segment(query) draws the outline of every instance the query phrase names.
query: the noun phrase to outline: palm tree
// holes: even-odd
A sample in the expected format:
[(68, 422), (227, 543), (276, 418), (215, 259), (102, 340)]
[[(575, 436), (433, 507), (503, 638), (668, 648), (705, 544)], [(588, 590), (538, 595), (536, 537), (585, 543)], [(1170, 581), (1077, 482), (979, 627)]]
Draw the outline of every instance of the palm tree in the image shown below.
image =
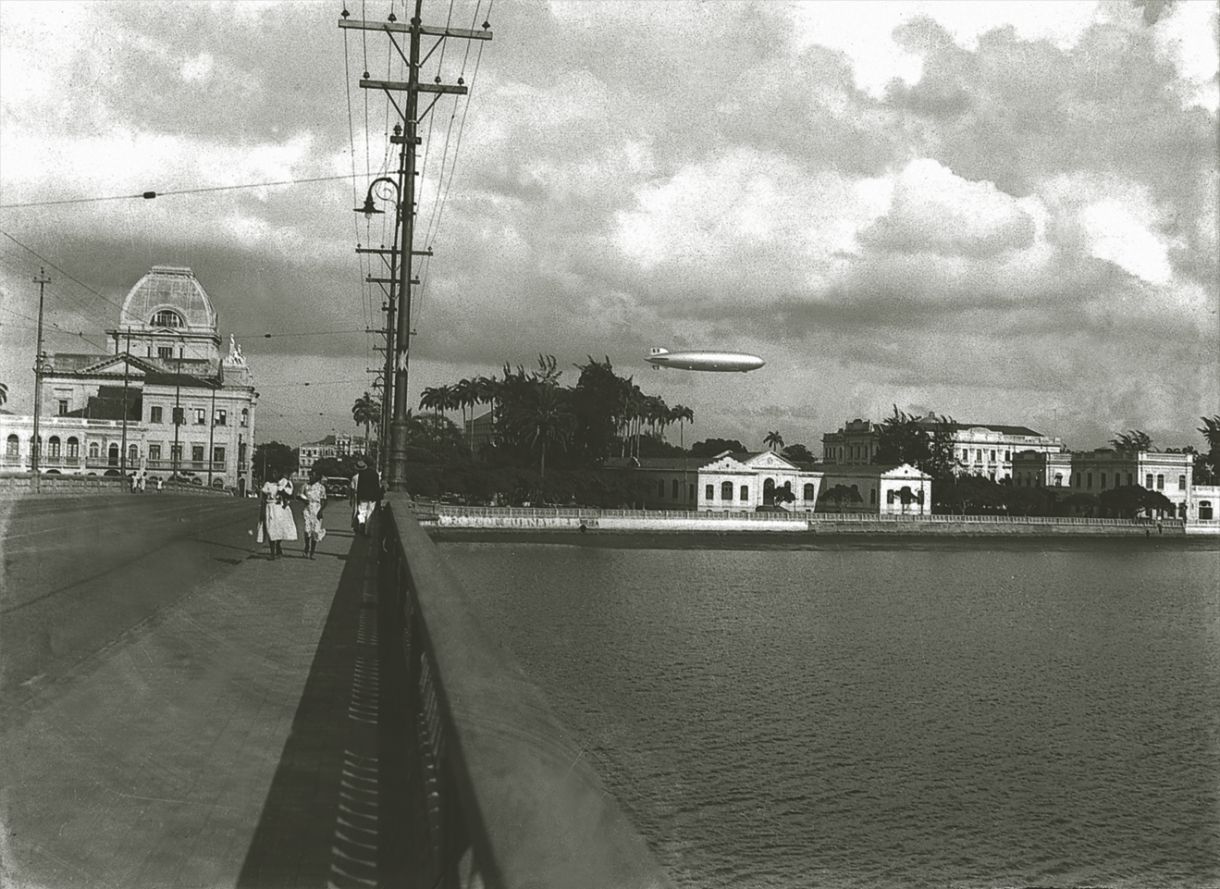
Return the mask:
[(1151, 438), (1145, 431), (1132, 429), (1125, 433), (1118, 433), (1115, 438), (1110, 440), (1110, 444), (1118, 451), (1127, 451), (1144, 452), (1152, 450)]
[(768, 446), (773, 452), (784, 447), (784, 441), (782, 435), (777, 431), (769, 431), (764, 439), (764, 444)]
[(6, 403), (8, 394), (7, 385), (3, 383), (0, 383), (0, 406), (2, 406)]
[(369, 434), (371, 425), (379, 423), (381, 415), (380, 405), (371, 397), (370, 393), (366, 390), (363, 395), (354, 402), (352, 409), (352, 417), (357, 426), (364, 425), (365, 433), (366, 451), (369, 447)]
[(468, 435), (468, 447), (473, 452), (473, 425), (474, 407), (478, 401), (477, 381), (467, 378), (463, 378), (453, 386), (454, 397), (462, 413), (463, 425), (467, 427)]
[(692, 409), (682, 405), (676, 405), (669, 410), (668, 419), (669, 423), (677, 422), (680, 427), (680, 446), (685, 452), (684, 441), (684, 422), (693, 422), (694, 416)]
[(537, 380), (531, 380), (519, 403), (514, 404), (514, 410), (505, 418), (517, 440), (531, 448), (537, 447), (540, 452), (540, 484), (544, 478), (547, 446), (565, 446), (575, 426), (575, 418), (569, 409), (563, 392), (556, 386)]

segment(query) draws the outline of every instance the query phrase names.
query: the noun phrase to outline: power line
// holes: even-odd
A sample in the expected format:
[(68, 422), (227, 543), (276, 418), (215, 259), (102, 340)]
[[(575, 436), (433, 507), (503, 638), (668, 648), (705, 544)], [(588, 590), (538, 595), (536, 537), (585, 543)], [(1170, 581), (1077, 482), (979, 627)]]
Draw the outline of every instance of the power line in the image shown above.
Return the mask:
[(302, 178), (256, 183), (246, 183), (237, 185), (202, 187), (164, 191), (147, 191), (140, 193), (108, 196), (8, 204), (0, 204), (0, 209), (9, 209), (90, 203), (109, 201), (139, 199), (154, 199), (158, 197), (186, 195), (256, 188), (313, 183), (357, 178), (355, 173), (331, 176)]

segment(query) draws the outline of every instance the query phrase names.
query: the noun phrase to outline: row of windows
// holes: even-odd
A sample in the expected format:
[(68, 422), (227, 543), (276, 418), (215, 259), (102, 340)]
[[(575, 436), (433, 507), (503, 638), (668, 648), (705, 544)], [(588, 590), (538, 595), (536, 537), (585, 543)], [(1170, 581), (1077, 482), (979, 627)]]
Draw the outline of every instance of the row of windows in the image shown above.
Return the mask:
[[(974, 463), (991, 462), (996, 462), (998, 450), (973, 449)], [(965, 448), (958, 453), (958, 459), (963, 463), (969, 463), (970, 459), (971, 449)], [(1008, 449), (1003, 452), (1003, 460), (1006, 462), (1011, 460), (1011, 453)]]
[[(1147, 473), (1143, 485), (1148, 490), (1164, 491), (1165, 487), (1165, 474), (1157, 474)], [(1073, 478), (1073, 486), (1089, 488), (1093, 488), (1094, 474), (1091, 470), (1083, 473), (1077, 473)], [(1105, 489), (1109, 480), (1107, 472), (1102, 471), (1098, 473), (1099, 489)], [(1179, 474), (1177, 481), (1177, 491), (1186, 491), (1186, 474)], [(1111, 477), (1113, 482), (1113, 487), (1119, 487), (1123, 485), (1120, 473), (1114, 472)], [(1133, 473), (1127, 471), (1125, 485), (1131, 485), (1135, 484)]]
[[(77, 459), (80, 455), (79, 440), (71, 436), (63, 443), (58, 436), (51, 436), (47, 442), (46, 457), (51, 458), (65, 457)], [(8, 435), (6, 442), (6, 456), (12, 458), (19, 457), (19, 438), (15, 435)], [(107, 457), (110, 462), (115, 464), (119, 462), (120, 448), (118, 444), (112, 443), (108, 447)], [(205, 445), (192, 445), (192, 461), (201, 462), (205, 460)], [(101, 459), (101, 444), (95, 441), (88, 444), (88, 458), (93, 459)], [(227, 448), (215, 445), (212, 450), (212, 462), (224, 462)], [(162, 447), (158, 444), (149, 444), (148, 449), (148, 458), (155, 461), (161, 459)], [(133, 462), (139, 460), (139, 447), (132, 443), (128, 448), (128, 461)], [(169, 447), (171, 459), (181, 459), (183, 444)], [(31, 451), (33, 450), (34, 438), (29, 439)]]
[[(163, 406), (154, 405), (149, 408), (149, 423), (163, 423)], [(206, 408), (191, 408), (194, 425), (207, 425)], [(216, 409), (213, 416), (213, 425), (220, 426), (227, 426), (227, 410)], [(178, 425), (185, 425), (186, 419), (185, 408), (176, 407), (172, 409), (173, 421)], [(240, 426), (248, 426), (249, 414), (248, 409), (243, 408), (240, 415)]]

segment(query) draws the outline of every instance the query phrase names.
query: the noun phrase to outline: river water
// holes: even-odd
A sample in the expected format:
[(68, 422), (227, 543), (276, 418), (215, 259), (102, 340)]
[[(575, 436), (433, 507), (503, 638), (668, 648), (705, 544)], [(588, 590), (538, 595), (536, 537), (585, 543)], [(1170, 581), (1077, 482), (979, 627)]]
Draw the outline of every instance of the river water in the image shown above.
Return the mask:
[(664, 548), (604, 546), (580, 538), (578, 545), (534, 542), (443, 542), (442, 549), (487, 624), (544, 690), (679, 887), (982, 887), (1027, 886), (1220, 887), (1220, 552), (1215, 543), (1144, 541), (846, 543), (815, 546), (713, 543)]

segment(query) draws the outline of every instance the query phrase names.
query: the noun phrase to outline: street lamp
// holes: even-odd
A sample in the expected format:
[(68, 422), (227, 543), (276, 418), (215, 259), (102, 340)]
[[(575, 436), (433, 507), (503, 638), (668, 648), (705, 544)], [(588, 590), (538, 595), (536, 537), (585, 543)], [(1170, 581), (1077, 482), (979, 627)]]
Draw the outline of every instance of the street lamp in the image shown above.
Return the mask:
[[(380, 450), (384, 468), (388, 469), (389, 444), (386, 433), (389, 426), (389, 419), (393, 406), (394, 388), (391, 382), (393, 375), (396, 334), (395, 318), (397, 293), (402, 292), (397, 288), (398, 280), (398, 250), (396, 245), (391, 251), (386, 333), (386, 354), (382, 393), (381, 445)], [(392, 186), (394, 190), (395, 220), (394, 243), (398, 240), (398, 227), (402, 217), (399, 197), (401, 193), (399, 184), (391, 178), (383, 176), (371, 181), (363, 206), (355, 209), (356, 213), (363, 213), (367, 218), (385, 212), (377, 209), (373, 202), (375, 188), (380, 184)], [(380, 193), (376, 196), (383, 200), (389, 200), (387, 193)]]

